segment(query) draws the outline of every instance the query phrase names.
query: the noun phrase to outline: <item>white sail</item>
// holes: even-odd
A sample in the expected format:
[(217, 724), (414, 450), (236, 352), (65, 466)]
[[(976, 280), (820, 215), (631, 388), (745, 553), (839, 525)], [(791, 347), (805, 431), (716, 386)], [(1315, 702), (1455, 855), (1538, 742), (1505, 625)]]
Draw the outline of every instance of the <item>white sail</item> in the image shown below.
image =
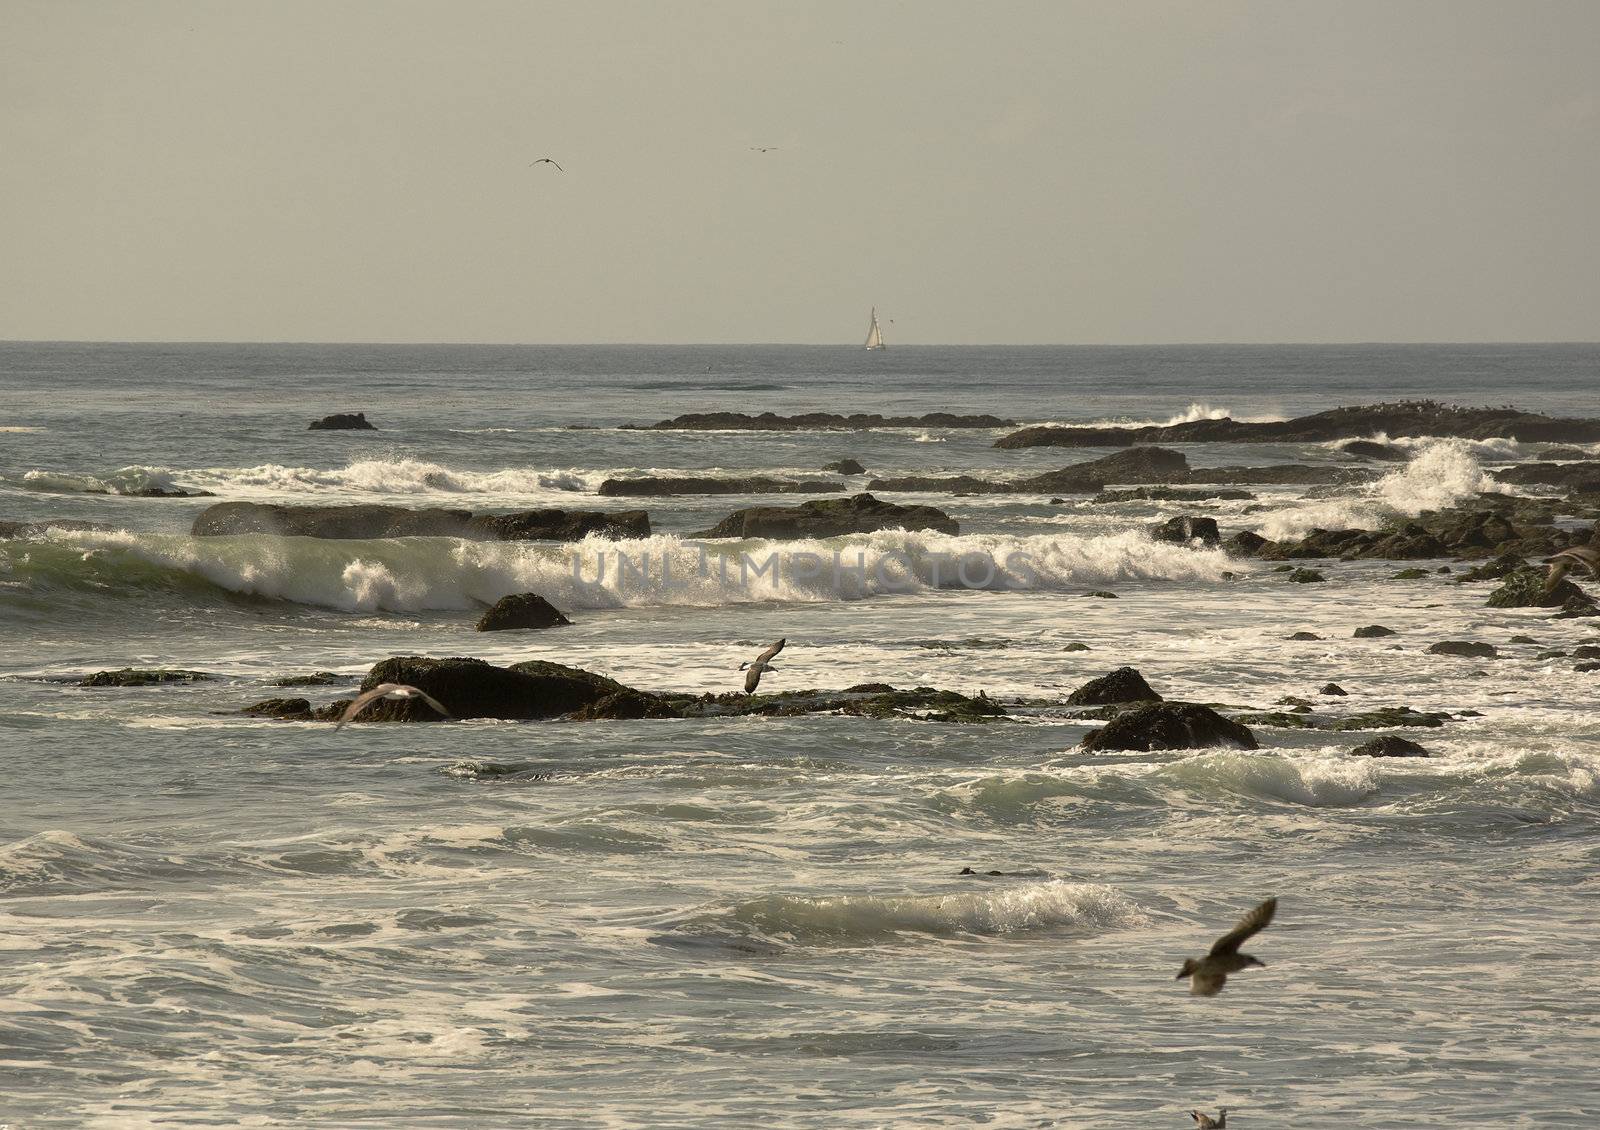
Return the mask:
[(871, 323), (865, 344), (866, 350), (877, 350), (886, 348), (874, 306), (871, 316)]

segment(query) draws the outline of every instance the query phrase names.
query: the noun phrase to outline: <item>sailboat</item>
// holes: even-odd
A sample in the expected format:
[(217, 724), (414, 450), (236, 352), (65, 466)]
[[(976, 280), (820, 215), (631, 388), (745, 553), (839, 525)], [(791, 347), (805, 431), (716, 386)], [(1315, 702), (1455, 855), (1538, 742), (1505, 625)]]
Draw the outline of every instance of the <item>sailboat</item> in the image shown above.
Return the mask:
[(872, 307), (871, 322), (865, 345), (866, 350), (881, 350), (886, 348), (876, 313), (875, 307)]

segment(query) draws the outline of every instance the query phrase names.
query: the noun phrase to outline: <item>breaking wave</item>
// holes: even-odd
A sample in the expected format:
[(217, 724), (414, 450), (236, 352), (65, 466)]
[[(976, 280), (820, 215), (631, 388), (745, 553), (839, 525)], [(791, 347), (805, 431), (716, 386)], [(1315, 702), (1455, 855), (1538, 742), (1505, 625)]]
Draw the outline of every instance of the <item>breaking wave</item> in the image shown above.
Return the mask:
[(691, 933), (720, 927), (792, 944), (857, 944), (889, 939), (904, 933), (951, 937), (963, 934), (995, 936), (1040, 929), (1073, 928), (1088, 932), (1103, 932), (1142, 925), (1149, 920), (1133, 901), (1110, 886), (1047, 880), (940, 896), (894, 896), (850, 895), (833, 897), (769, 896), (742, 903), (720, 914), (702, 916), (685, 925)]
[(174, 479), (179, 472), (166, 468), (131, 465), (103, 475), (83, 473), (31, 470), (20, 476), (2, 475), (0, 480), (30, 490), (45, 493), (74, 493), (124, 495), (135, 495), (150, 491), (174, 492), (186, 489)]
[(1456, 439), (1431, 440), (1412, 461), (1365, 487), (1356, 497), (1315, 500), (1269, 514), (1256, 528), (1256, 532), (1274, 541), (1302, 537), (1314, 529), (1338, 529), (1375, 528), (1396, 517), (1414, 517), (1426, 510), (1443, 509), (1485, 492), (1502, 492), (1504, 487), (1484, 471), (1470, 442)]
[(711, 606), (754, 601), (821, 602), (964, 588), (998, 591), (1071, 591), (1085, 585), (1131, 580), (1217, 581), (1240, 566), (1221, 552), (1155, 542), (1136, 532), (1090, 537), (1070, 535), (953, 535), (895, 530), (835, 539), (785, 542), (692, 542), (670, 534), (620, 542), (593, 537), (569, 544), (467, 541), (449, 538), (404, 538), (361, 541), (251, 535), (199, 538), (182, 535), (51, 530), (41, 539), (0, 542), (0, 577), (10, 591), (39, 592), (60, 588), (108, 594), (212, 586), (224, 592), (355, 611), (410, 611), (475, 608), (514, 593), (536, 591), (560, 607)]

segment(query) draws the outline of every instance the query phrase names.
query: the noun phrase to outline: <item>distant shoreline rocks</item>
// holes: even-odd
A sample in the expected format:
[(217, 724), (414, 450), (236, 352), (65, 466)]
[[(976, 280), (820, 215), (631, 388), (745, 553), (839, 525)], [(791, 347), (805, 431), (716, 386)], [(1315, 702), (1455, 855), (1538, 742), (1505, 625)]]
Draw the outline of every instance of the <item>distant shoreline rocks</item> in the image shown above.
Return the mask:
[(476, 514), (466, 510), (434, 508), (419, 509), (373, 504), (342, 506), (302, 506), (245, 502), (228, 502), (212, 505), (195, 517), (190, 533), (198, 537), (262, 534), (339, 539), (374, 539), (413, 536), (440, 536), (479, 540), (536, 540), (577, 541), (593, 533), (615, 539), (647, 538), (651, 532), (648, 514), (641, 510), (604, 512), (598, 511), (532, 510), (500, 514)]
[(649, 425), (621, 425), (621, 430), (736, 430), (759, 431), (834, 430), (863, 430), (875, 428), (948, 428), (993, 429), (1018, 426), (1016, 421), (989, 415), (960, 415), (938, 412), (915, 416), (884, 416), (879, 414), (859, 413), (848, 415), (820, 412), (783, 416), (770, 412), (753, 415), (735, 412), (687, 413)]
[(309, 423), (308, 430), (377, 430), (375, 426), (367, 420), (363, 411), (353, 413), (338, 413), (329, 415)]
[(954, 535), (959, 533), (959, 524), (942, 510), (926, 505), (904, 506), (879, 500), (868, 492), (846, 498), (815, 500), (792, 507), (753, 507), (736, 511), (713, 528), (687, 535), (696, 538), (754, 538), (774, 540), (817, 539), (857, 533), (871, 533), (882, 529), (931, 530)]

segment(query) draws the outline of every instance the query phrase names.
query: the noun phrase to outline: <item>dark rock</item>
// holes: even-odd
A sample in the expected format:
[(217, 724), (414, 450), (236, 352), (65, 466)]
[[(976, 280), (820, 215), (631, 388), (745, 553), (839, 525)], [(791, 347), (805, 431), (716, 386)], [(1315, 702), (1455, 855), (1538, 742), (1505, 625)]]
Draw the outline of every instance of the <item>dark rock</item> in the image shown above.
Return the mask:
[(1316, 634), (1305, 631), (1298, 631), (1291, 635), (1288, 639), (1294, 641), (1316, 641), (1325, 638)]
[(1497, 650), (1494, 645), (1475, 641), (1439, 641), (1428, 648), (1428, 653), (1479, 658), (1493, 658), (1497, 656)]
[(1070, 694), (1066, 700), (1066, 704), (1088, 706), (1135, 702), (1163, 702), (1162, 696), (1155, 692), (1136, 669), (1126, 666), (1114, 670), (1107, 674), (1089, 681)]
[(1449, 552), (1445, 544), (1423, 527), (1411, 522), (1399, 530), (1382, 537), (1370, 545), (1362, 548), (1356, 553), (1357, 557), (1396, 560), (1427, 558), (1446, 556)]
[(749, 476), (741, 478), (678, 477), (645, 477), (629, 479), (606, 479), (598, 486), (597, 495), (604, 497), (653, 497), (681, 495), (792, 494), (826, 494), (842, 492), (845, 484), (834, 482), (782, 480), (763, 476)]
[(1287, 575), (1287, 580), (1294, 583), (1317, 583), (1326, 581), (1325, 575), (1316, 570), (1305, 568), (1295, 568)]
[(1119, 599), (1116, 593), (1106, 590), (1092, 590), (1081, 594), (1086, 597), (1105, 599)]
[(1143, 751), (1226, 746), (1253, 750), (1259, 747), (1254, 735), (1246, 726), (1226, 718), (1208, 707), (1196, 704), (1163, 702), (1120, 713), (1105, 726), (1089, 732), (1082, 741), (1082, 747), (1088, 750), (1124, 750)]
[(512, 629), (541, 629), (570, 624), (570, 620), (540, 595), (532, 593), (507, 595), (498, 601), (475, 624), (478, 631), (492, 631)]
[(1181, 442), (1321, 442), (1343, 439), (1360, 439), (1380, 432), (1394, 437), (1449, 436), (1472, 439), (1503, 437), (1529, 442), (1593, 443), (1600, 440), (1600, 420), (1551, 418), (1510, 408), (1466, 408), (1425, 401), (1404, 402), (1339, 408), (1285, 421), (1249, 423), (1230, 419), (1189, 421), (1173, 425), (1124, 428), (1098, 428), (1042, 426), (1026, 428), (997, 440), (995, 446), (1005, 448), (1048, 446), (1093, 447), (1124, 447), (1136, 443)]
[(1016, 422), (989, 415), (956, 415), (939, 412), (913, 417), (857, 413), (847, 416), (831, 413), (814, 412), (785, 417), (769, 412), (753, 415), (731, 412), (689, 413), (648, 426), (650, 430), (747, 430), (754, 431), (855, 430), (889, 427), (989, 428), (1014, 427)]
[(1588, 484), (1600, 481), (1600, 460), (1572, 463), (1551, 463), (1541, 462), (1521, 464), (1496, 471), (1493, 476), (1500, 481), (1516, 485), (1554, 486), (1582, 490), (1591, 490)]
[(1374, 737), (1351, 751), (1351, 755), (1378, 757), (1426, 757), (1430, 756), (1427, 750), (1420, 745), (1400, 736), (1391, 734)]
[(355, 413), (340, 413), (327, 416), (313, 422), (309, 426), (309, 430), (376, 430), (374, 425), (369, 422), (363, 412)]
[(1540, 661), (1558, 658), (1563, 658), (1568, 657), (1568, 652), (1561, 649), (1550, 649), (1538, 653), (1535, 658)]
[(826, 465), (821, 469), (845, 475), (862, 475), (867, 473), (865, 467), (854, 458), (847, 458)]
[(1486, 602), (1487, 606), (1505, 608), (1528, 607), (1567, 607), (1569, 603), (1576, 609), (1593, 606), (1593, 600), (1574, 583), (1564, 578), (1553, 587), (1547, 588), (1547, 574), (1545, 570), (1533, 568), (1522, 568), (1505, 575), (1501, 586), (1489, 594)]
[(77, 685), (83, 687), (138, 687), (214, 680), (216, 676), (203, 672), (179, 669), (146, 669), (125, 668), (95, 672), (85, 677)]
[(194, 536), (225, 536), (245, 534), (267, 534), (335, 539), (370, 539), (415, 536), (455, 537), (473, 540), (544, 540), (577, 541), (591, 534), (615, 538), (645, 538), (651, 532), (645, 511), (596, 511), (534, 510), (501, 514), (474, 514), (465, 510), (430, 508), (419, 509), (373, 504), (346, 506), (298, 506), (245, 502), (225, 502), (210, 506), (196, 516), (191, 531)]
[(1576, 664), (1573, 668), (1575, 672), (1586, 673), (1600, 670), (1600, 662), (1594, 661)]
[(822, 538), (894, 528), (913, 530), (933, 529), (948, 534), (958, 534), (958, 523), (941, 510), (925, 505), (902, 506), (881, 501), (866, 493), (847, 498), (808, 501), (795, 507), (756, 507), (737, 511), (711, 529), (688, 535), (700, 538), (754, 538), (779, 539)]
[(1343, 557), (1372, 542), (1374, 535), (1362, 530), (1329, 530), (1315, 529), (1297, 542), (1278, 542), (1262, 548), (1256, 555), (1264, 560), (1321, 559)]
[(1329, 696), (1347, 696), (1347, 692), (1336, 684), (1330, 682), (1322, 687), (1319, 693)]
[[(1166, 486), (1147, 486), (1121, 490), (1103, 491), (1090, 500), (1093, 504), (1104, 504), (1139, 501), (1188, 502), (1215, 500), (1233, 500), (1252, 501), (1257, 497), (1249, 491), (1233, 489), (1185, 489)], [(1197, 475), (1203, 472), (1190, 472)]]
[(1388, 462), (1408, 462), (1411, 456), (1405, 449), (1394, 445), (1365, 440), (1353, 440), (1339, 446), (1339, 450), (1345, 454), (1358, 458)]
[(906, 493), (937, 492), (964, 494), (979, 494), (1008, 493), (1011, 488), (1009, 484), (991, 480), (985, 480), (964, 476), (909, 476), (888, 479), (874, 478), (868, 482), (868, 490)]
[(247, 715), (301, 721), (312, 720), (313, 716), (310, 700), (303, 698), (271, 698), (244, 707), (240, 712)]
[(1399, 571), (1391, 575), (1391, 579), (1404, 580), (1420, 579), (1425, 578), (1431, 575), (1428, 570), (1420, 568), (1407, 568)]
[(1520, 644), (1537, 644), (1538, 641), (1529, 636), (1520, 634), (1509, 637), (1507, 643)]
[(1284, 464), (1259, 466), (1233, 466), (1195, 470), (1190, 477), (1189, 482), (1224, 484), (1332, 486), (1355, 484), (1370, 481), (1378, 477), (1378, 472), (1365, 468), (1322, 464), (1316, 465)]
[[(544, 661), (531, 661), (501, 668), (474, 658), (437, 659), (411, 656), (390, 658), (374, 666), (360, 685), (363, 692), (387, 681), (415, 686), (436, 698), (457, 719), (486, 717), (513, 720), (547, 719), (573, 713), (609, 695), (639, 693), (615, 681), (584, 670)], [(440, 716), (418, 699), (385, 700), (377, 701), (359, 717), (369, 721), (435, 721)]]
[(1239, 557), (1255, 557), (1274, 543), (1251, 531), (1240, 531), (1222, 543), (1222, 547), (1229, 555)]
[(658, 696), (630, 690), (604, 696), (582, 707), (567, 717), (573, 721), (612, 720), (630, 720), (652, 718), (681, 718), (681, 713)]
[(1158, 447), (1135, 447), (1108, 456), (1020, 480), (1013, 484), (1013, 489), (1023, 492), (1050, 493), (1082, 493), (1099, 491), (1108, 483), (1168, 483), (1185, 481), (1189, 475), (1187, 460), (1182, 453)]
[(1065, 652), (1082, 652), (1092, 650), (1089, 646), (1081, 642), (1073, 641), (1063, 646), (1062, 650)]
[(1204, 546), (1217, 546), (1221, 540), (1217, 522), (1214, 518), (1186, 515), (1173, 517), (1153, 528), (1151, 534), (1152, 540), (1185, 544), (1197, 540)]
[(1486, 552), (1521, 535), (1507, 515), (1496, 511), (1476, 510), (1459, 514), (1445, 524), (1439, 531), (1439, 538), (1451, 551), (1459, 555), (1473, 555), (1477, 552)]
[(1061, 497), (1053, 497), (1048, 500), (1049, 505), (1062, 505), (1065, 503), (1065, 499)]
[(1573, 649), (1571, 654), (1573, 658), (1580, 659), (1600, 659), (1600, 646), (1592, 645), (1579, 645)]
[(1457, 579), (1457, 583), (1464, 583), (1502, 579), (1517, 571), (1527, 569), (1528, 565), (1524, 558), (1514, 553), (1503, 553), (1480, 565), (1466, 571)]
[(1385, 626), (1379, 625), (1371, 625), (1358, 628), (1353, 632), (1353, 638), (1377, 638), (1398, 635), (1396, 631)]
[(285, 676), (271, 681), (271, 685), (282, 687), (315, 686), (335, 685), (355, 681), (353, 677), (340, 675), (333, 672), (319, 671), (304, 675)]

